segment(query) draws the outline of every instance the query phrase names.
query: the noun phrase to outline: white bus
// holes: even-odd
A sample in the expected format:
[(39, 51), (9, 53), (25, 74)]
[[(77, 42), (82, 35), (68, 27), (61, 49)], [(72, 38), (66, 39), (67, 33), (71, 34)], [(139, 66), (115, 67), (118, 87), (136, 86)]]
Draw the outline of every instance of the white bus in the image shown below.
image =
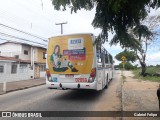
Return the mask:
[(87, 34), (77, 34), (65, 35), (57, 36), (49, 38), (48, 49), (47, 48), (46, 73), (46, 84), (48, 88), (61, 89), (63, 90), (68, 89), (86, 89), (101, 90), (108, 87), (109, 81), (113, 79), (113, 59), (112, 57), (107, 51), (104, 47), (98, 47), (98, 45), (94, 45), (95, 40), (95, 36), (92, 34), (85, 33)]

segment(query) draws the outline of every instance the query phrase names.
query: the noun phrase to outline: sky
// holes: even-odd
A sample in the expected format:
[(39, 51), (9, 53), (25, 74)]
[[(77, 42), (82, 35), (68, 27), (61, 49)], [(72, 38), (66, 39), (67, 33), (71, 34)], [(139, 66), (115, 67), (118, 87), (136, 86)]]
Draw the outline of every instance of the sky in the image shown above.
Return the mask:
[[(54, 10), (54, 8), (51, 3), (51, 0), (0, 0), (0, 42), (4, 42), (5, 39), (9, 40), (18, 41), (23, 41), (16, 38), (6, 36), (4, 33), (8, 35), (17, 36), (26, 40), (37, 42), (33, 44), (37, 44), (44, 45), (48, 44), (44, 40), (18, 32), (12, 29), (2, 26), (5, 25), (18, 29), (35, 35), (46, 40), (51, 37), (54, 36), (59, 35), (61, 34), (61, 30), (59, 25), (54, 25), (57, 23), (66, 22), (68, 23), (63, 25), (63, 33), (65, 34), (80, 33), (92, 33), (96, 36), (102, 31), (99, 29), (95, 29), (91, 24), (95, 14), (95, 9), (90, 10), (92, 11), (81, 10), (76, 13), (70, 13), (72, 12), (68, 9), (65, 11), (58, 11)], [(153, 47), (150, 47), (147, 56), (147, 65), (153, 65), (160, 64), (160, 50), (158, 46), (156, 51), (156, 49), (153, 44)], [(123, 51), (119, 45), (115, 46), (110, 46), (108, 41), (103, 45), (107, 50), (107, 51), (113, 55), (113, 57), (120, 52)], [(110, 32), (109, 35), (109, 41), (113, 36)], [(115, 65), (116, 64), (120, 63), (116, 60), (115, 61)], [(32, 42), (27, 41), (27, 42), (32, 43)], [(154, 50), (156, 52), (153, 52), (153, 48)]]

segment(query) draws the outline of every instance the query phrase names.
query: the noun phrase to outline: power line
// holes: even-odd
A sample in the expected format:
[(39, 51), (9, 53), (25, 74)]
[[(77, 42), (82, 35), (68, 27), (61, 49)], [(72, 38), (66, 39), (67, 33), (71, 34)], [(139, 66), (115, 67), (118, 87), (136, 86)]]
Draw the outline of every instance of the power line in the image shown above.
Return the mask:
[[(41, 29), (46, 29), (48, 31), (48, 29), (51, 33), (51, 30), (47, 28), (46, 28), (43, 26), (41, 25), (43, 24), (38, 24), (35, 22), (33, 22), (29, 20), (26, 19), (29, 19), (24, 16), (23, 17), (23, 18), (19, 16), (15, 15), (17, 14), (12, 15), (14, 14), (8, 11), (3, 10), (5, 9), (0, 8), (0, 13), (1, 19), (7, 20), (8, 22), (8, 20), (12, 22), (17, 24), (18, 25), (22, 24), (20, 25), (23, 26), (27, 24), (34, 23), (34, 26), (36, 26)], [(23, 21), (23, 25), (22, 22), (17, 22), (17, 19), (19, 21)], [(51, 22), (47, 22), (50, 24), (51, 24)], [(46, 17), (41, 17), (44, 18)]]
[[(0, 39), (1, 40), (11, 42), (15, 42), (15, 41), (7, 39), (1, 38)], [(45, 45), (40, 45), (45, 47), (47, 46)], [(27, 43), (25, 44), (29, 44), (31, 43)], [(39, 44), (38, 42), (37, 44)], [(16, 42), (17, 42), (17, 41), (16, 40)], [(25, 43), (25, 42), (24, 41), (24, 43)]]
[[(0, 19), (5, 19), (3, 20), (7, 21), (5, 20), (10, 21), (15, 24), (21, 27), (23, 26), (24, 28), (24, 25), (28, 26), (28, 24), (33, 23), (34, 27), (35, 25), (37, 29), (38, 28), (42, 30), (44, 30), (44, 29), (52, 33), (53, 31), (52, 30), (45, 27), (41, 25), (36, 23), (37, 22), (33, 22), (26, 19), (28, 18), (23, 18), (19, 16), (14, 15), (9, 12), (7, 12), (4, 10), (0, 8), (0, 17), (1, 15)], [(50, 22), (49, 21), (50, 26), (52, 26)], [(21, 22), (22, 20), (23, 22), (24, 23)]]
[[(27, 10), (27, 11), (30, 11), (31, 13), (39, 14), (43, 16), (43, 18), (44, 18), (49, 21), (52, 22), (53, 20), (50, 19), (50, 18), (47, 17), (47, 16), (45, 16), (39, 13), (39, 11), (37, 11), (37, 9), (31, 9), (31, 7), (27, 7), (27, 6), (25, 6), (24, 4), (22, 4), (16, 1), (14, 1), (12, 0), (12, 1), (9, 1), (15, 4), (15, 5), (17, 5), (17, 6)], [(35, 2), (33, 2), (33, 0), (32, 0), (32, 2), (29, 1), (29, 0), (28, 1), (25, 1), (27, 3), (29, 2), (29, 5), (32, 6), (33, 8), (35, 7), (34, 5), (36, 5)], [(54, 18), (55, 19), (55, 18), (58, 19), (58, 22), (60, 19), (61, 21), (65, 19), (60, 16), (56, 14), (56, 17)], [(50, 11), (46, 13), (51, 15), (50, 16), (53, 16), (50, 14), (50, 12), (52, 13), (53, 11), (51, 11), (49, 9), (47, 11)], [(41, 5), (42, 5), (42, 3), (43, 3), (43, 9), (44, 9), (44, 2), (41, 2)], [(31, 5), (30, 3), (32, 3)], [(34, 4), (34, 5), (33, 5)], [(58, 18), (57, 17), (58, 17)]]
[(4, 33), (0, 32), (1, 35), (8, 37), (17, 39), (29, 42), (35, 43), (40, 45), (44, 45), (42, 46), (46, 45), (41, 43), (36, 42), (26, 39), (18, 37)]
[(9, 41), (10, 40), (6, 39), (0, 38), (2, 40), (7, 41), (5, 40)]
[(46, 42), (49, 42), (47, 40), (43, 38), (33, 34), (25, 32), (21, 30), (8, 26), (0, 23), (0, 27), (1, 26), (12, 29), (19, 32), (29, 35), (42, 40)]
[[(21, 23), (18, 24), (24, 25), (24, 22), (28, 23), (32, 23), (26, 19), (28, 18), (23, 17), (23, 19), (21, 16), (21, 18), (16, 15), (15, 14), (5, 10), (1, 8), (0, 9), (1, 14), (0, 15), (5, 15), (1, 17), (3, 18), (7, 18), (8, 21), (8, 18), (11, 22), (15, 23), (15, 20), (16, 22), (18, 18), (19, 21), (19, 19), (23, 21), (23, 24)], [(16, 18), (17, 18), (17, 19), (16, 19)]]
[[(55, 13), (49, 9), (48, 9), (47, 10), (47, 14), (49, 14), (49, 15), (50, 16), (43, 15), (45, 14), (41, 14), (36, 10), (38, 9), (31, 9), (30, 5), (31, 6), (32, 6), (34, 7), (36, 3), (31, 1), (32, 2), (26, 1), (25, 1), (27, 5), (29, 5), (28, 7), (24, 6), (25, 5), (21, 3), (16, 1), (9, 1), (13, 3), (12, 5), (12, 7), (14, 3), (15, 5), (13, 6), (17, 6), (19, 8), (23, 8), (23, 10), (28, 10), (26, 11), (30, 13), (28, 14), (33, 14), (34, 12), (37, 16), (37, 14), (42, 16), (44, 17), (40, 17), (44, 19), (42, 20), (48, 20), (49, 25), (50, 24), (54, 22), (52, 21), (59, 18), (62, 19), (57, 21), (60, 21), (64, 19), (65, 18), (63, 18), (56, 14), (57, 15), (54, 15), (49, 13)], [(28, 17), (26, 19), (26, 16), (21, 17), (16, 15), (15, 13), (13, 16), (13, 12), (5, 11), (7, 9), (0, 8), (1, 9), (0, 12), (5, 16), (0, 17), (5, 20), (4, 18), (7, 18), (7, 20), (13, 21), (12, 22), (17, 24), (18, 23), (18, 26), (20, 23), (22, 26), (21, 22), (20, 22), (16, 22), (18, 18), (19, 21), (19, 17), (21, 21), (22, 19), (24, 24), (25, 21), (28, 25), (28, 23), (32, 23), (38, 27), (39, 28), (40, 26), (40, 29), (44, 29), (45, 27), (41, 25), (45, 25), (43, 24), (39, 25), (39, 24), (36, 23), (38, 22), (30, 22), (32, 21), (28, 20), (27, 21)], [(49, 29), (49, 32), (53, 33), (53, 32), (50, 27), (50, 29), (47, 28), (48, 31)], [(10, 16), (8, 17), (7, 16), (9, 12), (10, 14)], [(30, 3), (34, 3), (32, 4), (28, 4), (28, 2)], [(48, 10), (50, 10), (50, 12), (48, 12)], [(42, 12), (46, 12), (46, 11), (44, 11)], [(46, 7), (45, 8), (49, 8), (47, 7)], [(55, 17), (52, 16), (57, 16)], [(16, 17), (17, 19), (14, 18)], [(50, 26), (52, 26), (51, 24)]]

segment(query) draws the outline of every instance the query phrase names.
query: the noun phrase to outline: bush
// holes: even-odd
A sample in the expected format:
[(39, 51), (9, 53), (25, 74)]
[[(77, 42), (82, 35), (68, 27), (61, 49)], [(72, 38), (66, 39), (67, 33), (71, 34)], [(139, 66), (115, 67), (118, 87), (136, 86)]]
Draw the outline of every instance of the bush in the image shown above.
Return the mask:
[[(131, 63), (127, 62), (126, 62), (124, 66), (125, 68), (125, 70), (131, 70), (136, 69), (136, 66), (133, 66)], [(119, 65), (119, 68), (123, 69), (123, 64), (121, 62)]]

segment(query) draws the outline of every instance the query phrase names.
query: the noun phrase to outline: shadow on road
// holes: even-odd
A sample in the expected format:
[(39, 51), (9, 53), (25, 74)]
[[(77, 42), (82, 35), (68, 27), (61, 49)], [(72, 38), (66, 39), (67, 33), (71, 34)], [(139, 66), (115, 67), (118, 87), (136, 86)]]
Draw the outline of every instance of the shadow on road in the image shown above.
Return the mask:
[(109, 84), (108, 88), (107, 89), (99, 90), (101, 91), (91, 90), (80, 89), (78, 90), (66, 90), (59, 92), (61, 93), (57, 92), (59, 93), (52, 99), (56, 100), (60, 100), (75, 101), (86, 101), (84, 102), (88, 101), (92, 101), (97, 100), (105, 93), (106, 94), (108, 94), (108, 91), (113, 84), (114, 86), (115, 79), (114, 79), (110, 81)]
[(54, 99), (59, 100), (61, 100), (74, 101), (72, 100), (77, 101), (93, 101), (99, 99), (97, 98), (101, 98), (100, 97), (106, 89), (100, 91), (90, 90), (69, 90), (63, 94), (61, 94), (55, 97)]

